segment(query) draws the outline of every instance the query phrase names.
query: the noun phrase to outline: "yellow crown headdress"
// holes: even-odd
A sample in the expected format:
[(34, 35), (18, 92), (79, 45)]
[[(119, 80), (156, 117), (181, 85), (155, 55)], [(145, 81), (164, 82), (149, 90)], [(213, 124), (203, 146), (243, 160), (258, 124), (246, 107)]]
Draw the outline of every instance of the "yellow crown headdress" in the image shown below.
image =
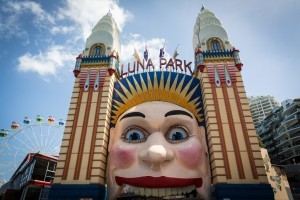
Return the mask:
[(199, 79), (193, 77), (188, 75), (172, 72), (164, 72), (161, 71), (157, 72), (148, 72), (134, 75), (123, 78), (115, 83), (113, 97), (111, 119), (111, 124), (114, 125), (117, 121), (120, 115), (130, 108), (145, 102), (156, 101), (162, 101), (172, 103), (180, 106), (190, 111), (196, 118), (199, 125), (204, 125), (203, 108), (201, 91)]

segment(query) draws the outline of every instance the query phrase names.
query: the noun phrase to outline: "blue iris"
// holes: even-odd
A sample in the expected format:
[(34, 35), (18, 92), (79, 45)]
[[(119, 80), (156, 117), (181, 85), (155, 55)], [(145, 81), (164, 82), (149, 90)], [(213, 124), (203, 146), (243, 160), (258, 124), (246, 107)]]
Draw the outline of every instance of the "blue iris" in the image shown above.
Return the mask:
[(140, 140), (142, 137), (140, 133), (136, 132), (131, 132), (128, 138), (128, 139), (132, 141), (133, 140)]
[(146, 139), (145, 137), (146, 133), (145, 130), (139, 127), (133, 126), (135, 127), (131, 127), (124, 132), (124, 141), (129, 142), (142, 142)]
[(184, 133), (178, 132), (176, 132), (171, 135), (172, 140), (181, 140), (185, 138), (186, 137), (182, 134)]
[(170, 128), (166, 135), (166, 139), (171, 142), (179, 142), (184, 140), (189, 137), (189, 132), (185, 127), (181, 126), (175, 126)]

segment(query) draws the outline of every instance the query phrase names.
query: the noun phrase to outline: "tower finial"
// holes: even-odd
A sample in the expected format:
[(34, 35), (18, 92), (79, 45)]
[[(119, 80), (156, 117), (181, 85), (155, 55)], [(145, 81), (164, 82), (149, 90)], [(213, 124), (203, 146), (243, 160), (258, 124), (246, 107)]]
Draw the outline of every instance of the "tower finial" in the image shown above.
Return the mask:
[(109, 12), (107, 14), (108, 16), (112, 16), (111, 10), (109, 8)]
[(202, 3), (201, 11), (202, 11), (206, 8), (204, 8), (204, 4)]

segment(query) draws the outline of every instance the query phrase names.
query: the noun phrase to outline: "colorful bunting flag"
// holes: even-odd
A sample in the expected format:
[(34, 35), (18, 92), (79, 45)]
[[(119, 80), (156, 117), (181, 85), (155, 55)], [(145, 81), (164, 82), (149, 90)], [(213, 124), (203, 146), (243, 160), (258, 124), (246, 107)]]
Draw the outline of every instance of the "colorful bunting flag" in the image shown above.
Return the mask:
[(180, 44), (178, 44), (174, 52), (173, 57), (175, 60), (176, 58), (179, 54), (177, 51), (177, 49), (179, 45)]
[(134, 52), (133, 56), (135, 59), (135, 61), (140, 62), (140, 60), (139, 56), (135, 47), (134, 48)]
[(164, 47), (160, 49), (159, 57), (162, 58), (164, 57), (164, 52), (165, 54)]
[(145, 45), (144, 58), (147, 62), (148, 59), (148, 55), (147, 46)]

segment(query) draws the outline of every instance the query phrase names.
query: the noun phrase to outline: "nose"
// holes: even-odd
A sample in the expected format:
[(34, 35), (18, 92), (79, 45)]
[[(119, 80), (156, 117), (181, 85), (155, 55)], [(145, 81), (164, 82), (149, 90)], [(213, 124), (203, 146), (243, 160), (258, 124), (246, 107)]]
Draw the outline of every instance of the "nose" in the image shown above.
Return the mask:
[(162, 164), (166, 162), (171, 161), (174, 157), (174, 153), (168, 146), (167, 142), (162, 134), (163, 133), (152, 133), (147, 139), (146, 145), (144, 149), (140, 152), (139, 156), (142, 161), (148, 163), (153, 167), (157, 168), (158, 167)]

